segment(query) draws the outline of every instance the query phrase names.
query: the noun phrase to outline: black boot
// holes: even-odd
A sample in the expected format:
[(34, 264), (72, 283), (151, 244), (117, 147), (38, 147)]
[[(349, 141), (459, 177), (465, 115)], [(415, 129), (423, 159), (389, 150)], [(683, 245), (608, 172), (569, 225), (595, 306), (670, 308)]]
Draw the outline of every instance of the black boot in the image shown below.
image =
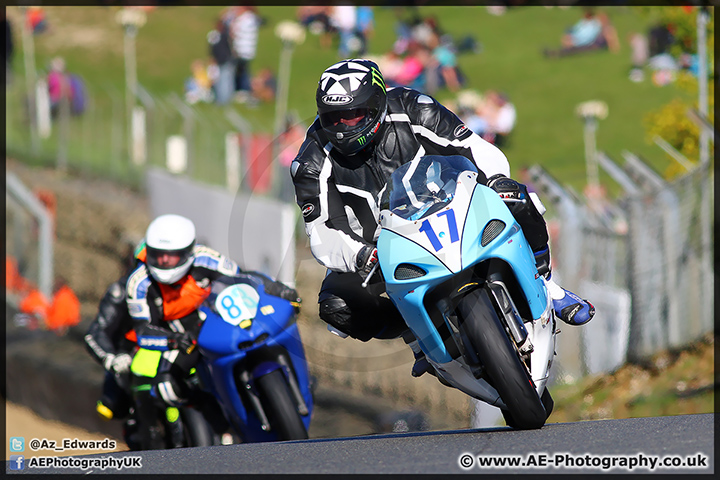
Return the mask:
[(171, 444), (170, 448), (181, 448), (187, 446), (185, 440), (183, 423), (178, 408), (174, 407), (166, 407), (165, 412), (166, 420), (165, 424), (168, 431), (168, 435)]

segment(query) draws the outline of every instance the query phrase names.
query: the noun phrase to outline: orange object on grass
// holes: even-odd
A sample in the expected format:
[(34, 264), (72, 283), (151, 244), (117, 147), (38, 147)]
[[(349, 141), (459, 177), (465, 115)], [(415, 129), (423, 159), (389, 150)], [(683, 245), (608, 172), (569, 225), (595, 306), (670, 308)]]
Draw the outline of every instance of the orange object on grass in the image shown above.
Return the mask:
[(52, 304), (49, 309), (47, 319), (47, 327), (52, 330), (60, 330), (64, 328), (76, 325), (80, 322), (80, 303), (76, 296), (70, 287), (64, 285), (55, 293)]
[(48, 313), (50, 306), (45, 296), (37, 289), (32, 289), (23, 299), (20, 303), (19, 308), (21, 312), (26, 314), (35, 315), (38, 319), (43, 320), (47, 319)]

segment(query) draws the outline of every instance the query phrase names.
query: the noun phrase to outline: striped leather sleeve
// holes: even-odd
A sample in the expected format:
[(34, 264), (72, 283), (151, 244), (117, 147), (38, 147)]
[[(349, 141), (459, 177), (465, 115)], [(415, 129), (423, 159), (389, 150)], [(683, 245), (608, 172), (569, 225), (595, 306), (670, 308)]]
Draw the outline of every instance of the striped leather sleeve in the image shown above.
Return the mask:
[(321, 149), (317, 144), (308, 145), (306, 141), (291, 168), (298, 204), (302, 213), (312, 253), (318, 262), (329, 269), (341, 272), (351, 272), (356, 271), (355, 261), (358, 253), (365, 245), (363, 239), (358, 235), (351, 228), (338, 191), (332, 179), (332, 165), (329, 156), (330, 144)]

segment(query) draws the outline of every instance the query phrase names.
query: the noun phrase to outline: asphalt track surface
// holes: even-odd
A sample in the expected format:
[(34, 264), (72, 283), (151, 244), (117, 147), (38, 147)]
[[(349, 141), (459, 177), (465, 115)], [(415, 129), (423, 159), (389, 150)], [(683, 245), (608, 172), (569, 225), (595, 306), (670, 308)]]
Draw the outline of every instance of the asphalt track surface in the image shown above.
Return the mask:
[[(6, 473), (11, 474), (56, 473), (93, 474), (104, 473), (139, 474), (402, 474), (573, 473), (586, 474), (609, 473), (657, 473), (672, 474), (693, 473), (714, 474), (714, 414), (707, 414), (549, 424), (537, 431), (514, 431), (507, 427), (397, 434), (383, 434), (344, 438), (320, 439), (259, 444), (246, 444), (140, 452), (124, 452), (76, 456), (73, 461), (106, 459), (130, 462), (129, 457), (139, 458), (142, 468), (39, 468), (30, 466), (32, 452), (26, 452), (24, 470), (10, 470), (10, 464), (6, 461)], [(496, 461), (521, 461), (519, 466), (479, 466), (479, 462)], [(679, 467), (649, 466), (654, 461), (681, 462)], [(471, 466), (461, 467), (461, 461)]]

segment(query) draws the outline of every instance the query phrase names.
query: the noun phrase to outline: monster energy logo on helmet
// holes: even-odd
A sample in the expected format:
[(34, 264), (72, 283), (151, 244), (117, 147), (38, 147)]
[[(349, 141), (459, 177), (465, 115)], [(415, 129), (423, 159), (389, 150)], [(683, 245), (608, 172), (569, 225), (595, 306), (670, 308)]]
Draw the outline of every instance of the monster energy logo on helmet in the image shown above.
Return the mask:
[(386, 91), (386, 87), (384, 81), (384, 80), (378, 69), (374, 67), (371, 68), (372, 80), (372, 84), (378, 85), (382, 88), (384, 92)]
[(366, 138), (367, 137), (363, 136), (359, 138), (358, 137), (358, 142), (360, 145), (364, 145), (366, 142)]

